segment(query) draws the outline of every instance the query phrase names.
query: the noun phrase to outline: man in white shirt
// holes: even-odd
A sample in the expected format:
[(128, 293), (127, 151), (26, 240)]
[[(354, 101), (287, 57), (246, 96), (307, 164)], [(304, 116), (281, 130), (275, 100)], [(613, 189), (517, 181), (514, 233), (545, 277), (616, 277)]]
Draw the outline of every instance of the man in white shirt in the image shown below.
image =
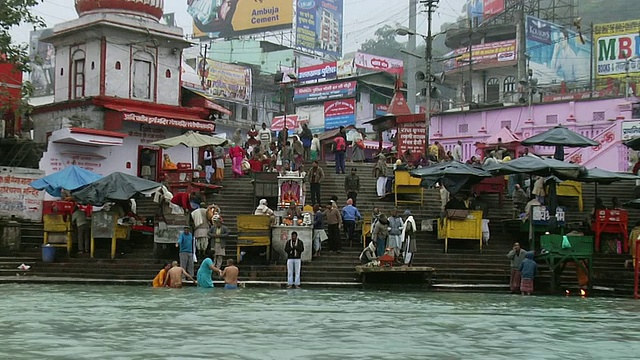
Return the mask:
[(269, 148), (269, 144), (271, 143), (272, 139), (272, 135), (270, 129), (268, 129), (266, 123), (262, 123), (262, 126), (258, 133), (258, 137), (260, 141), (261, 145), (261, 149), (263, 153), (270, 149)]
[(458, 140), (457, 144), (454, 146), (452, 154), (453, 160), (456, 161), (461, 162), (463, 157), (462, 150), (462, 141), (460, 140)]

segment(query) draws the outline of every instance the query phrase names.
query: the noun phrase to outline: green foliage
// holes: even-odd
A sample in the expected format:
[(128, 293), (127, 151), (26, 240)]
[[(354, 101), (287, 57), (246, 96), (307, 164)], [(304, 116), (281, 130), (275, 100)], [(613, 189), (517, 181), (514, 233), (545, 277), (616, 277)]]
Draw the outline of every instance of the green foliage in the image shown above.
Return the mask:
[(0, 0), (0, 54), (4, 54), (5, 58), (0, 61), (4, 61), (15, 64), (22, 71), (29, 71), (28, 44), (13, 44), (10, 31), (12, 27), (24, 24), (32, 24), (34, 29), (42, 27), (46, 25), (43, 19), (31, 12), (31, 8), (41, 3), (44, 0)]

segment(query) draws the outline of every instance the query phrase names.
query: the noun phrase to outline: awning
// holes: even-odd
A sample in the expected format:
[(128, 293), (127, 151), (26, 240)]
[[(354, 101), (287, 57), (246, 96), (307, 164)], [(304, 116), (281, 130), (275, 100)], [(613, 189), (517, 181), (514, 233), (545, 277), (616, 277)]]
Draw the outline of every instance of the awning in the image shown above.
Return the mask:
[(57, 143), (71, 144), (76, 145), (105, 146), (123, 146), (123, 139), (128, 135), (111, 131), (109, 131), (74, 127), (72, 128), (65, 128), (54, 131), (51, 135), (50, 141)]
[(106, 108), (123, 113), (123, 120), (138, 123), (152, 125), (165, 126), (191, 130), (210, 132), (215, 132), (216, 125), (214, 122), (205, 120), (193, 115), (187, 114), (181, 114), (174, 112), (153, 108), (153, 103), (147, 106), (107, 104), (101, 105)]
[(187, 86), (183, 86), (183, 88), (203, 98), (203, 102), (201, 106), (230, 116), (232, 115), (232, 111), (216, 103), (214, 98), (208, 95), (205, 90), (196, 89)]

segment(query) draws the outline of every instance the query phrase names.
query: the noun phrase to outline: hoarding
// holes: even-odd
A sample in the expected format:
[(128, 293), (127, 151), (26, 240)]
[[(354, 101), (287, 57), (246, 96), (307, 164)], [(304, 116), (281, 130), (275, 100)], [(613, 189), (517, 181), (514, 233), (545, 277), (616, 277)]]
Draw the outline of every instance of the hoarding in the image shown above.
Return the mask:
[(594, 25), (595, 58), (596, 68), (595, 76), (598, 84), (602, 84), (605, 79), (612, 78), (622, 78), (627, 76), (627, 62), (629, 75), (632, 77), (640, 76), (640, 20), (622, 22)]
[(354, 98), (347, 99), (328, 101), (324, 103), (325, 131), (338, 128), (341, 126), (355, 125), (356, 120), (355, 111), (356, 102)]
[(404, 71), (403, 64), (402, 60), (390, 58), (358, 52), (357, 52), (355, 57), (354, 62), (355, 67), (367, 69), (371, 70), (382, 71), (398, 75), (402, 75)]
[(304, 67), (298, 69), (298, 82), (302, 84), (309, 83), (315, 83), (338, 79), (337, 78), (337, 62), (331, 62), (312, 66)]
[(237, 65), (225, 63), (209, 59), (200, 58), (198, 62), (198, 75), (205, 80), (204, 84), (205, 90), (210, 96), (219, 98), (231, 101), (247, 103), (250, 101), (252, 88), (252, 71), (250, 67), (245, 67)]
[(355, 95), (357, 81), (351, 81), (349, 82), (344, 82), (302, 87), (295, 88), (294, 93), (294, 103), (320, 101), (344, 98), (356, 96)]
[(468, 18), (473, 20), (475, 26), (479, 25), (485, 21), (505, 11), (505, 0), (469, 0), (466, 5), (467, 13)]
[(40, 38), (53, 34), (53, 28), (49, 28), (30, 32), (30, 49), (29, 54), (31, 62), (30, 65), (32, 69), (29, 76), (34, 89), (31, 97), (39, 97), (53, 95), (55, 86), (55, 49), (53, 45), (45, 42), (41, 42)]
[(193, 37), (198, 38), (208, 37), (213, 38), (225, 38), (241, 34), (264, 32), (291, 28), (293, 21), (293, 4), (291, 0), (187, 0), (187, 11), (193, 19)]
[(451, 71), (459, 68), (468, 66), (472, 61), (474, 69), (481, 69), (495, 67), (502, 67), (514, 63), (517, 59), (517, 44), (516, 39), (475, 45), (474, 44), (470, 55), (468, 47), (457, 49), (445, 55), (446, 60), (444, 64), (445, 71)]
[(329, 56), (342, 57), (343, 8), (343, 0), (298, 0), (296, 12), (296, 47), (312, 52), (319, 52)]
[(563, 82), (567, 83), (588, 82), (590, 77), (591, 42), (587, 39), (582, 43), (583, 38), (573, 31), (553, 23), (533, 17), (527, 15), (526, 24), (526, 47), (527, 53), (530, 57), (529, 66), (533, 71), (533, 75), (541, 85), (558, 84)]

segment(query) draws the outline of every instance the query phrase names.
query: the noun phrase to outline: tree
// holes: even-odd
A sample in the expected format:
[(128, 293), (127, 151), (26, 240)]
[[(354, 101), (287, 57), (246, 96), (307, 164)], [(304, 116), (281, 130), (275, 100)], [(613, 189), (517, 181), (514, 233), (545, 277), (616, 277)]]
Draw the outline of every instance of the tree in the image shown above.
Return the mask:
[(29, 71), (29, 53), (27, 44), (13, 44), (10, 32), (11, 28), (24, 24), (32, 24), (34, 29), (46, 26), (44, 20), (31, 12), (31, 8), (41, 3), (44, 0), (0, 0), (0, 38), (0, 52), (3, 56), (0, 61), (14, 64), (20, 71)]

